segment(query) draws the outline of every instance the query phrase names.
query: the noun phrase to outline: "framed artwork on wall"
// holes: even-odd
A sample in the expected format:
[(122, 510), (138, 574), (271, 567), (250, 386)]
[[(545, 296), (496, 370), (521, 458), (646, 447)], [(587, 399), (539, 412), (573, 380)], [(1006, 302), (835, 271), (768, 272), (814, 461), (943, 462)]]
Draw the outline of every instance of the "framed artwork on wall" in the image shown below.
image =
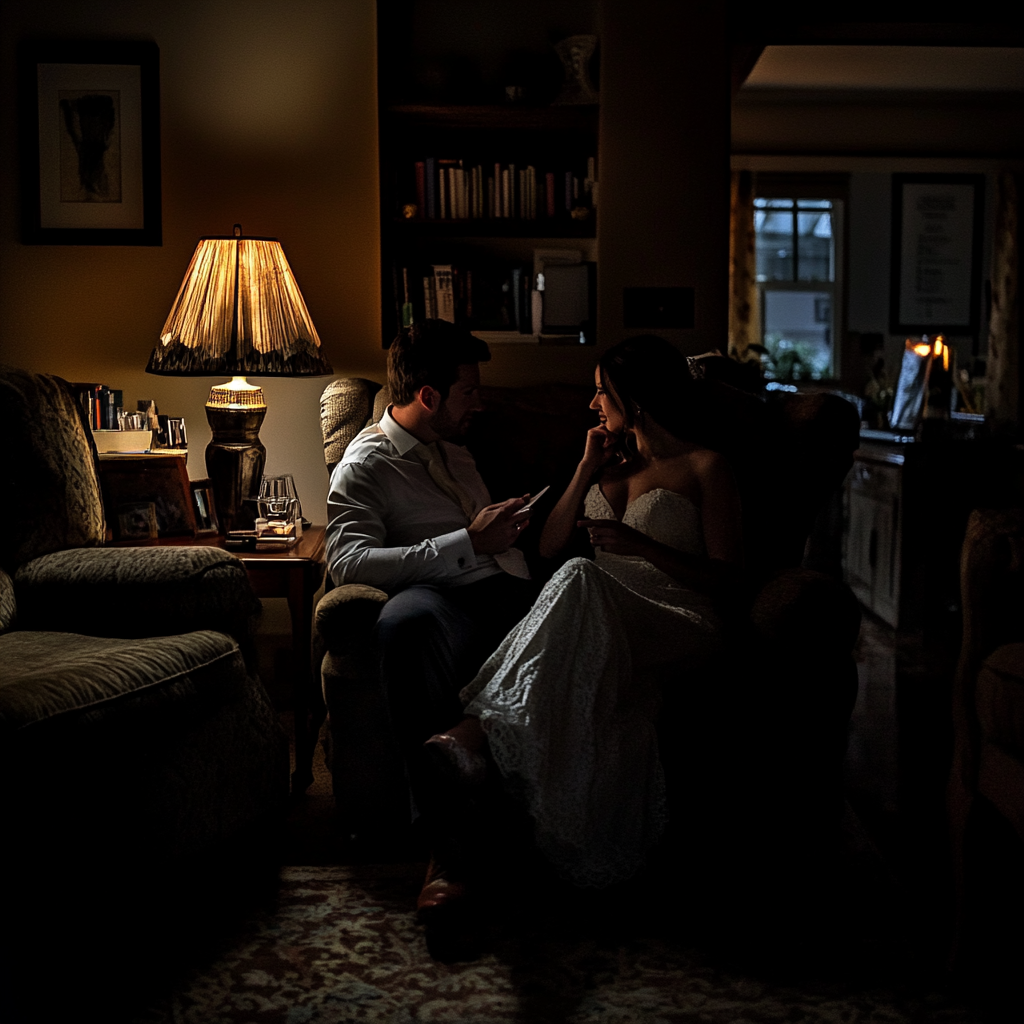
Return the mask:
[(19, 69), (22, 188), (22, 240), (25, 244), (158, 245), (162, 244), (159, 103), (159, 50), (154, 42), (31, 41), (19, 47)]
[(942, 333), (976, 334), (979, 328), (984, 176), (979, 174), (894, 174), (892, 180), (892, 202), (890, 332), (914, 335)]

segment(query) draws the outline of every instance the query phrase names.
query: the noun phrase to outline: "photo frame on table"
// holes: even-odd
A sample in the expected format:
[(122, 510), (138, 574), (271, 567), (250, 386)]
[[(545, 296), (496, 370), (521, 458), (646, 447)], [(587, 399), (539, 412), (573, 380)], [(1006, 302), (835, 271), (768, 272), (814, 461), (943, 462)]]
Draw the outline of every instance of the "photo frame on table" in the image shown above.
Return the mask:
[(20, 130), (22, 237), (23, 244), (86, 245), (162, 245), (159, 106), (159, 50), (155, 42), (30, 41), (19, 47)]
[(890, 325), (891, 333), (915, 335), (942, 333), (977, 334), (979, 328), (984, 191), (983, 174), (894, 174), (892, 178)]
[(188, 476), (185, 456), (175, 455), (140, 454), (101, 456), (99, 462), (101, 488), (106, 520), (112, 531), (115, 540), (139, 539), (143, 536), (142, 521), (150, 517), (150, 513), (142, 514), (146, 505), (152, 505), (152, 513), (157, 537), (195, 536), (197, 529), (193, 493)]
[(216, 510), (212, 481), (208, 478), (204, 478), (189, 481), (192, 494), (193, 512), (196, 526), (195, 530), (196, 536), (208, 536), (219, 535), (220, 531), (219, 522)]

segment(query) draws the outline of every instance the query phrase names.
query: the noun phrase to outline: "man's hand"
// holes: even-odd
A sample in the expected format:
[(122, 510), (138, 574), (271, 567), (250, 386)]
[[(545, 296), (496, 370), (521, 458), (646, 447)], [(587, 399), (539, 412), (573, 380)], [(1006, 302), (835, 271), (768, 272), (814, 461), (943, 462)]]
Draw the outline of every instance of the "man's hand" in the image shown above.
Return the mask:
[(497, 554), (508, 550), (515, 542), (520, 532), (528, 523), (532, 509), (519, 516), (514, 514), (524, 507), (529, 495), (483, 507), (467, 529), (475, 554)]
[(588, 529), (591, 544), (607, 553), (621, 555), (637, 555), (647, 558), (656, 543), (647, 535), (614, 519), (584, 519), (578, 521), (577, 525)]

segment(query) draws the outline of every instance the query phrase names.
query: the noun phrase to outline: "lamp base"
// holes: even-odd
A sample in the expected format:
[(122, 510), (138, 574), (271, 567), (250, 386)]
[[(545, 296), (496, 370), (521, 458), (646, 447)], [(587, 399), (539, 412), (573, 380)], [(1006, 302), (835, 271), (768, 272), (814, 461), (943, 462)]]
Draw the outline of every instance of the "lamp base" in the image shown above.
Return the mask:
[(266, 413), (266, 406), (242, 409), (206, 405), (206, 413), (212, 432), (212, 438), (206, 449), (206, 467), (212, 484), (217, 511), (222, 531), (254, 528), (257, 510), (254, 502), (244, 500), (258, 497), (266, 459), (266, 450), (259, 438), (259, 430)]

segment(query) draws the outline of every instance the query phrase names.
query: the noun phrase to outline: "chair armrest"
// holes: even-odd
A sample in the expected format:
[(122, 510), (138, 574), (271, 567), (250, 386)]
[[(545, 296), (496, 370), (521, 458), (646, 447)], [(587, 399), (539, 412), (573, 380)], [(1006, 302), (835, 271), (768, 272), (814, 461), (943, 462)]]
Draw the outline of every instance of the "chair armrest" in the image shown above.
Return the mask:
[(82, 548), (53, 552), (27, 562), (14, 575), (19, 628), (70, 632), (109, 637), (144, 637), (184, 633), (208, 628), (233, 636), (250, 663), (253, 630), (261, 609), (242, 562), (230, 553), (215, 547), (143, 547), (135, 548)]
[(388, 599), (388, 595), (383, 591), (373, 587), (357, 584), (347, 584), (335, 588), (327, 592), (317, 605), (314, 622), (314, 649), (318, 645), (334, 654), (347, 654), (353, 646), (365, 646), (372, 633), (381, 609)]
[(850, 656), (858, 635), (861, 617), (859, 604), (848, 586), (833, 577), (808, 569), (797, 568), (780, 571), (759, 589), (749, 615), (758, 641), (790, 660), (816, 661)]

